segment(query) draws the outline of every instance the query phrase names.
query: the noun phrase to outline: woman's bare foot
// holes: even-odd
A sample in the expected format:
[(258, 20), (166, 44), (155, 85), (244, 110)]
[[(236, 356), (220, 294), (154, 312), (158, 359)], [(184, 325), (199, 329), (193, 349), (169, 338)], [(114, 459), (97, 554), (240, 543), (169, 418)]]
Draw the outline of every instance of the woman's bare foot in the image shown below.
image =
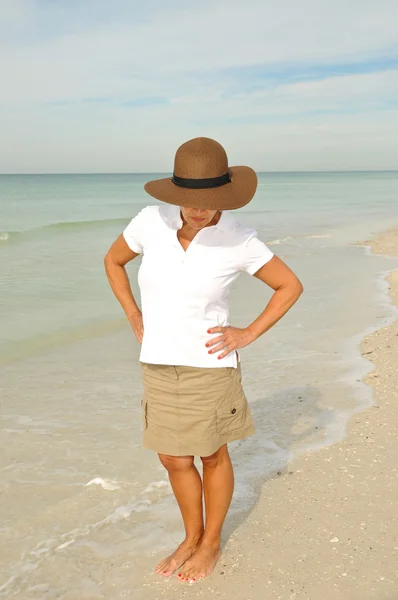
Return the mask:
[(202, 542), (193, 554), (191, 558), (186, 561), (183, 567), (178, 574), (178, 578), (182, 581), (196, 581), (210, 575), (221, 555), (220, 547), (219, 544), (214, 545)]
[(159, 563), (156, 568), (156, 572), (161, 575), (165, 577), (169, 577), (187, 561), (194, 553), (199, 543), (200, 539), (195, 540), (184, 540), (177, 549), (176, 551), (166, 558)]

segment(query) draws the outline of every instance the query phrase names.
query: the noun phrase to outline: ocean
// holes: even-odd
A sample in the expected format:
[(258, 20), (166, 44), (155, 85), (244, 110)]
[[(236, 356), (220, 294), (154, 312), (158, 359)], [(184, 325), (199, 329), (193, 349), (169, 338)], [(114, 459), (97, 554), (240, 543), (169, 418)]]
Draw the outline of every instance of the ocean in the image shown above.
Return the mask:
[[(165, 471), (152, 452), (142, 449), (140, 404), (142, 388), (138, 361), (139, 347), (105, 277), (102, 257), (132, 217), (144, 206), (155, 203), (143, 190), (144, 182), (158, 175), (0, 175), (0, 395), (1, 411), (0, 500), (1, 504), (0, 543), (0, 599), (145, 598), (142, 576), (143, 568), (160, 551), (169, 552), (184, 536)], [(238, 214), (241, 221), (256, 228), (260, 238), (297, 273), (306, 290), (295, 307), (270, 331), (242, 353), (245, 387), (258, 433), (246, 441), (230, 444), (236, 472), (236, 491), (225, 531), (225, 541), (255, 503), (261, 483), (285, 468), (290, 458), (343, 439), (349, 417), (373, 403), (370, 388), (361, 381), (373, 365), (360, 355), (359, 345), (365, 334), (388, 324), (397, 315), (387, 298), (386, 272), (398, 267), (398, 259), (372, 255), (363, 242), (398, 224), (398, 172), (360, 172), (352, 173), (260, 173), (257, 197)], [(231, 305), (231, 323), (241, 327), (253, 320), (269, 300), (272, 291), (256, 280), (243, 274), (234, 286)], [(134, 292), (138, 295), (136, 280), (139, 259), (127, 266)]]

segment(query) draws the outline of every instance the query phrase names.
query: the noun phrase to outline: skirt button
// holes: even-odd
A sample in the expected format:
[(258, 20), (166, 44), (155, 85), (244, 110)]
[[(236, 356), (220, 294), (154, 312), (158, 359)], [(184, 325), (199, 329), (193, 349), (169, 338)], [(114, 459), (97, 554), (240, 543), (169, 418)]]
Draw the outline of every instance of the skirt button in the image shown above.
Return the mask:
[(236, 412), (236, 408), (233, 408), (231, 411), (232, 414), (235, 414)]

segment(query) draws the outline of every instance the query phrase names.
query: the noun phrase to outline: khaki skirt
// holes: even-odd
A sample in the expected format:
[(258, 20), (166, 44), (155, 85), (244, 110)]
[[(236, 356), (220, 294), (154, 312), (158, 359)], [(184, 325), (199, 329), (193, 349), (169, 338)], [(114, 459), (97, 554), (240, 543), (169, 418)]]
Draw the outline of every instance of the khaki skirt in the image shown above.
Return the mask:
[(210, 456), (226, 443), (245, 438), (255, 433), (249, 407), (241, 384), (241, 368), (202, 368), (179, 366), (158, 365), (142, 363), (144, 391), (142, 402), (143, 428), (143, 440), (144, 446), (159, 453), (174, 456)]

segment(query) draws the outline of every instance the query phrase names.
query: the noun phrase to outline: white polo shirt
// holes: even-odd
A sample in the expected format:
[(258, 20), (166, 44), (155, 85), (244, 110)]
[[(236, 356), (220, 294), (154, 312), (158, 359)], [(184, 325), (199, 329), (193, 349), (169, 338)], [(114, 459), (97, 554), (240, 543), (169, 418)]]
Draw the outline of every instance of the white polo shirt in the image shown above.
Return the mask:
[(254, 274), (273, 257), (272, 251), (258, 239), (256, 231), (240, 225), (231, 212), (223, 212), (217, 225), (204, 228), (198, 232), (186, 251), (182, 248), (176, 233), (183, 225), (179, 207), (165, 204), (160, 206), (149, 206), (142, 210), (129, 224), (123, 232), (124, 238), (132, 251), (144, 254), (138, 275), (143, 315), (144, 333), (140, 357), (140, 362), (179, 366), (206, 367), (237, 367), (237, 352), (232, 352), (222, 360), (218, 359), (219, 352), (210, 355), (205, 345), (212, 336), (207, 333), (208, 328), (229, 325), (229, 294), (231, 285), (242, 271)]

